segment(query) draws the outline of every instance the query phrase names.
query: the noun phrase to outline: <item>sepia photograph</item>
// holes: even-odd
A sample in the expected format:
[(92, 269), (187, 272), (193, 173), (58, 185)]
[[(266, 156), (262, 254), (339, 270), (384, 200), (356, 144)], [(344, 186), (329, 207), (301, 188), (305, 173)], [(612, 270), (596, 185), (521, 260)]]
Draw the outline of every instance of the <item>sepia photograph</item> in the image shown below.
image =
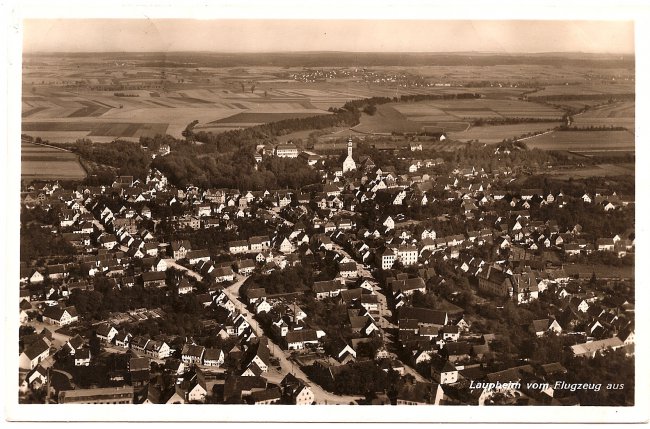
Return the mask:
[(634, 2), (615, 10), (606, 3), (581, 17), (574, 1), (563, 15), (538, 5), (538, 13), (466, 13), (457, 5), (441, 16), (433, 1), (398, 12), (385, 1), (366, 17), (360, 7), (334, 16), (325, 4), (249, 12), (260, 3), (194, 5), (185, 10), (167, 5), (55, 7), (32, 1), (9, 15), (7, 172), (8, 218), (6, 245), (7, 335), (5, 416), (6, 420), (318, 422), (365, 421), (626, 422), (647, 420), (647, 375), (636, 339), (637, 326), (647, 326), (647, 314), (637, 324), (636, 253), (636, 139), (645, 135), (636, 109), (643, 55), (639, 42), (647, 16), (635, 15)]

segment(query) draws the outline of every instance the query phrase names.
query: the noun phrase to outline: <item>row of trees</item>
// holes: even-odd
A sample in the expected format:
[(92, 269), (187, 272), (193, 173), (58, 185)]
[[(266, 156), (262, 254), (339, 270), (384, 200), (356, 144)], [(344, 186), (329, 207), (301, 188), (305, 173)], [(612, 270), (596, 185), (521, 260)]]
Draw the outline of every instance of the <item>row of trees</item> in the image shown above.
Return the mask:
[(285, 135), (293, 132), (314, 129), (320, 129), (345, 126), (350, 127), (359, 124), (360, 113), (356, 110), (336, 109), (332, 115), (321, 115), (303, 118), (293, 118), (242, 129), (216, 134), (210, 132), (200, 131), (193, 134), (196, 140), (210, 145), (212, 150), (222, 153), (245, 148), (252, 148), (261, 143), (271, 143), (275, 141), (275, 137)]
[[(386, 104), (392, 102), (416, 102), (432, 100), (470, 99), (482, 98), (480, 93), (469, 93), (431, 94), (416, 94), (404, 95), (397, 97), (373, 97), (362, 99), (348, 101), (343, 105), (343, 109), (353, 112), (358, 111), (363, 109), (365, 113), (372, 115), (376, 110), (376, 105)], [(336, 110), (331, 108), (330, 111), (334, 111)]]

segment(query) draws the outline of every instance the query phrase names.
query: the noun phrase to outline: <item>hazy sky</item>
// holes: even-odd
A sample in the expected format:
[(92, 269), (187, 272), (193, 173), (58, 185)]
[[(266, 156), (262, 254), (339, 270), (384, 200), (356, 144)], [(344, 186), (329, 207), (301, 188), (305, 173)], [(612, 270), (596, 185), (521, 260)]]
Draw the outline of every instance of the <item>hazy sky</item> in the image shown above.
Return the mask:
[(481, 51), (507, 53), (536, 52), (577, 52), (634, 53), (634, 23), (629, 21), (465, 21), (313, 20), (199, 20), (177, 19), (60, 19), (56, 20), (24, 20), (24, 52), (49, 51), (198, 51), (242, 52), (316, 51), (399, 52), (428, 52)]

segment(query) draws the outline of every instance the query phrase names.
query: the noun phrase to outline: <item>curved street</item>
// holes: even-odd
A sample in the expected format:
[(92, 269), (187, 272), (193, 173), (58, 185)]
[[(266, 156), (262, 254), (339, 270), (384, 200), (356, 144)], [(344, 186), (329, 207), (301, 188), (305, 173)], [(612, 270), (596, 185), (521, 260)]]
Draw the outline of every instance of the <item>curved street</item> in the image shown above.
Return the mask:
[[(290, 373), (303, 380), (308, 383), (315, 396), (315, 400), (317, 404), (349, 404), (363, 398), (360, 396), (352, 396), (336, 395), (325, 390), (319, 385), (309, 380), (306, 374), (301, 370), (299, 366), (290, 361), (281, 347), (267, 337), (271, 354), (279, 360), (281, 369), (281, 378)], [(264, 335), (263, 331), (256, 320), (253, 319), (252, 315), (247, 309), (245, 305), (239, 298), (238, 294), (239, 290), (248, 277), (241, 276), (237, 275), (237, 282), (223, 289), (238, 311), (245, 316), (257, 336)]]

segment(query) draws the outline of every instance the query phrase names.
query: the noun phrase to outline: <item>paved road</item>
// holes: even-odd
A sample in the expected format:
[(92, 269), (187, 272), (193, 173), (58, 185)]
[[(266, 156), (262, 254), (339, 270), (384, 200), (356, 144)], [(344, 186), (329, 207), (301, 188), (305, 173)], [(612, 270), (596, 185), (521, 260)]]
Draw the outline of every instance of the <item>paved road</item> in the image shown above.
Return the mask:
[[(394, 326), (384, 318), (391, 316), (392, 312), (388, 309), (387, 300), (382, 289), (378, 285), (373, 289), (378, 298), (379, 309), (380, 317), (377, 323), (379, 323), (381, 328), (390, 327)], [(374, 278), (368, 269), (362, 264), (355, 261), (357, 265), (357, 269), (360, 275), (363, 277), (374, 279)], [(354, 260), (350, 254), (339, 245), (333, 242), (333, 249), (344, 256), (352, 260)]]
[(56, 347), (57, 349), (64, 345), (71, 337), (54, 331), (55, 329), (59, 329), (59, 326), (49, 324), (38, 321), (34, 319), (27, 322), (27, 325), (34, 327), (36, 333), (40, 333), (44, 328), (49, 330), (52, 334), (52, 347)]
[[(320, 386), (314, 382), (310, 382), (306, 374), (301, 370), (299, 366), (290, 361), (283, 350), (274, 342), (269, 338), (269, 348), (273, 356), (277, 358), (280, 363), (281, 370), (279, 372), (273, 368), (269, 371), (269, 376), (280, 380), (290, 373), (310, 384), (310, 388), (314, 393), (317, 404), (347, 404), (363, 398), (356, 396), (340, 396), (326, 391)], [(236, 310), (245, 316), (255, 333), (258, 337), (264, 335), (263, 331), (256, 320), (255, 321), (243, 302), (239, 299), (238, 294), (240, 288), (248, 277), (238, 276), (237, 280), (234, 284), (224, 289), (225, 293), (235, 306)]]
[[(398, 328), (395, 324), (386, 319), (392, 315), (392, 312), (388, 309), (387, 298), (383, 290), (377, 285), (374, 289), (375, 293), (378, 297), (380, 316), (376, 322), (384, 339), (389, 338), (383, 330), (387, 328)], [(405, 372), (414, 376), (417, 381), (426, 382), (427, 380), (414, 369), (405, 363), (404, 362)], [(361, 264), (357, 263), (357, 268), (361, 275), (365, 277), (374, 278), (368, 270)], [(345, 256), (351, 259), (354, 259), (339, 245), (333, 242), (333, 249)]]
[(168, 259), (164, 259), (164, 260), (169, 268), (173, 268), (178, 270), (180, 271), (184, 271), (187, 275), (191, 276), (200, 281), (202, 280), (202, 276), (198, 273), (183, 266), (177, 263), (174, 259), (170, 258)]

